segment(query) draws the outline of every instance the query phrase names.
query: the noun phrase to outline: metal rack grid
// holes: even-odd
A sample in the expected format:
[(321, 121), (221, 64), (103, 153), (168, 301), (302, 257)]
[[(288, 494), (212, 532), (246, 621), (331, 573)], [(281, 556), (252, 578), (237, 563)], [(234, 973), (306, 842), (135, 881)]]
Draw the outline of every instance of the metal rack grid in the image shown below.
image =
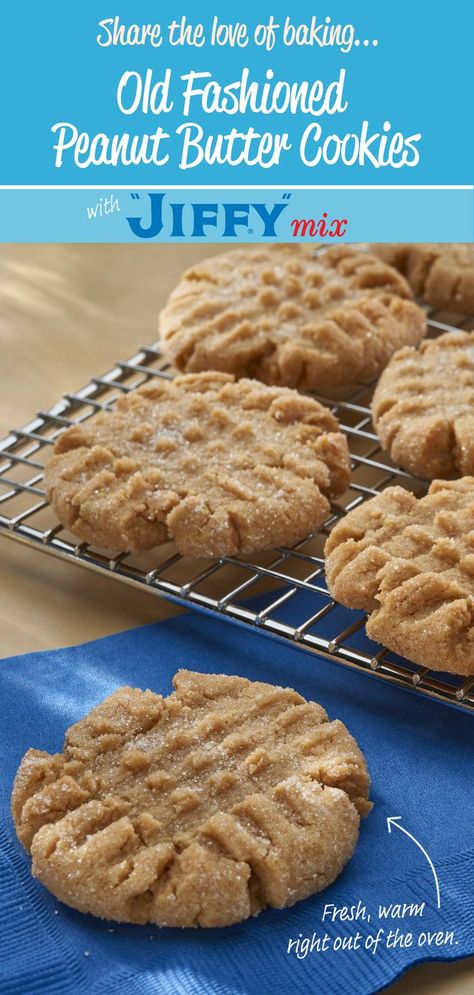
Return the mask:
[[(372, 427), (370, 411), (371, 386), (361, 385), (349, 394), (335, 398), (317, 397), (334, 411), (349, 439), (353, 468), (352, 480), (345, 496), (332, 506), (330, 517), (319, 532), (290, 548), (281, 547), (252, 557), (194, 560), (182, 558), (171, 543), (144, 554), (115, 553), (78, 542), (59, 524), (45, 498), (42, 482), (44, 464), (55, 440), (64, 429), (113, 406), (117, 397), (151, 378), (172, 376), (157, 344), (144, 347), (128, 360), (121, 362), (74, 393), (67, 393), (50, 411), (39, 411), (35, 419), (0, 442), (0, 534), (187, 607), (215, 614), (223, 619), (249, 626), (385, 680), (468, 710), (474, 710), (474, 676), (468, 679), (434, 672), (413, 664), (368, 641), (364, 630), (365, 614), (343, 610), (330, 597), (324, 579), (323, 544), (329, 530), (342, 515), (387, 486), (401, 484), (419, 495), (425, 492), (427, 484), (396, 467), (382, 451)], [(427, 318), (430, 337), (456, 329), (436, 313)], [(473, 327), (467, 320), (456, 327)], [(259, 594), (258, 605), (251, 596)]]

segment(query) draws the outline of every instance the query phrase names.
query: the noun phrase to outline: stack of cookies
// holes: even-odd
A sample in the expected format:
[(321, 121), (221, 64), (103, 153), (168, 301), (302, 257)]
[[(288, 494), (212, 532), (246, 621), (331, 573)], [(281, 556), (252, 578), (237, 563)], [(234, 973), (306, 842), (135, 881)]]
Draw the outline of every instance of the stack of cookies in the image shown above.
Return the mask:
[[(159, 319), (163, 354), (181, 373), (171, 382), (158, 377), (120, 399), (114, 412), (101, 414), (61, 434), (46, 470), (46, 492), (62, 523), (84, 541), (114, 550), (135, 551), (173, 540), (182, 555), (222, 557), (295, 544), (319, 529), (329, 515), (331, 501), (343, 495), (350, 481), (350, 458), (346, 439), (334, 415), (306, 392), (331, 392), (380, 377), (373, 399), (373, 421), (383, 446), (396, 464), (425, 479), (462, 477), (460, 483), (433, 484), (428, 497), (417, 503), (409, 493), (389, 490), (348, 516), (335, 528), (326, 548), (330, 592), (343, 604), (372, 611), (368, 633), (414, 661), (457, 672), (474, 672), (474, 598), (469, 543), (474, 547), (474, 431), (474, 346), (471, 334), (460, 332), (424, 342), (427, 319), (412, 294), (453, 309), (474, 308), (474, 258), (470, 246), (378, 246), (370, 253), (345, 245), (315, 255), (308, 245), (257, 245), (220, 254), (184, 272)], [(454, 505), (464, 528), (451, 526)], [(406, 520), (392, 509), (407, 505)]]

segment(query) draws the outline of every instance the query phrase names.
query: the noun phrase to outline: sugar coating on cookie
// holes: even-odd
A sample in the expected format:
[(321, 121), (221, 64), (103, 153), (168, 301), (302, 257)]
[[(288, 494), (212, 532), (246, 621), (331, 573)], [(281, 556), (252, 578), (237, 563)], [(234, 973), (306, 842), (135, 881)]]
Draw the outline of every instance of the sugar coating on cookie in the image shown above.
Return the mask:
[(474, 314), (474, 245), (470, 243), (420, 243), (410, 244), (374, 244), (371, 249), (379, 258), (398, 269), (406, 278), (416, 295), (433, 307), (440, 308), (468, 315)]
[(400, 487), (391, 487), (347, 515), (332, 530), (325, 547), (327, 581), (332, 596), (346, 607), (364, 609), (370, 613), (366, 627), (370, 637), (410, 660), (433, 669), (462, 674), (474, 674), (474, 477), (465, 477), (454, 481), (433, 481), (426, 496), (418, 499), (410, 492)]
[(360, 817), (369, 811), (369, 780), (365, 760), (354, 739), (339, 720), (329, 721), (325, 709), (290, 689), (234, 677), (180, 671), (174, 676), (175, 693), (166, 698), (149, 691), (122, 687), (67, 731), (63, 752), (53, 755), (33, 749), (26, 752), (16, 776), (12, 798), (12, 809), (17, 835), (33, 858), (33, 872), (57, 898), (81, 911), (120, 921), (176, 926), (223, 926), (246, 919), (268, 905), (282, 908), (325, 888), (336, 878), (352, 854), (358, 837)]
[(308, 245), (276, 245), (243, 247), (204, 261), (185, 272), (160, 316), (160, 332), (163, 351), (179, 369), (189, 372), (216, 369), (242, 376), (256, 377), (266, 383), (322, 391), (361, 380), (369, 381), (381, 371), (395, 350), (404, 345), (417, 345), (426, 333), (425, 315), (412, 300), (408, 285), (398, 272), (375, 257), (348, 246), (332, 248), (316, 256)]
[(55, 444), (53, 456), (45, 469), (46, 492), (61, 522), (82, 540), (114, 550), (140, 550), (174, 539), (180, 554), (194, 556), (223, 556), (295, 543), (317, 529), (329, 514), (330, 499), (344, 492), (351, 472), (347, 442), (334, 416), (315, 400), (286, 389), (266, 387), (257, 381), (240, 380), (218, 372), (177, 377), (173, 382), (157, 378), (118, 400), (114, 413), (102, 413), (66, 431)]
[(375, 391), (372, 404), (374, 426), (384, 449), (396, 463), (415, 474), (428, 478), (474, 474), (474, 334), (458, 332), (445, 334), (434, 340), (423, 342), (418, 350), (406, 347), (395, 354), (382, 374)]

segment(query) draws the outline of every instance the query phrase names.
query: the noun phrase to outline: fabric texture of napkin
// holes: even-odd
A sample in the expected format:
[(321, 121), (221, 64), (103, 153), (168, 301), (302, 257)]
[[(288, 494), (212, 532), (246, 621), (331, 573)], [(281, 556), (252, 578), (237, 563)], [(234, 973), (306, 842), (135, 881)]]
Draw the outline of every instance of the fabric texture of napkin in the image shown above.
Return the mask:
[[(191, 614), (76, 647), (0, 661), (1, 828), (0, 843), (0, 992), (4, 995), (216, 995), (295, 995), (369, 994), (385, 986), (414, 963), (429, 959), (450, 960), (474, 954), (473, 718), (463, 712), (394, 687), (304, 651), (204, 616)], [(78, 913), (57, 902), (30, 874), (30, 860), (16, 839), (9, 811), (11, 784), (21, 757), (29, 746), (54, 752), (62, 749), (64, 730), (117, 687), (126, 684), (169, 694), (173, 673), (182, 666), (204, 672), (222, 672), (289, 686), (324, 705), (331, 718), (339, 717), (354, 734), (366, 756), (372, 778), (373, 811), (363, 823), (355, 855), (333, 887), (287, 910), (267, 910), (243, 924), (219, 930), (183, 930), (113, 924)], [(332, 919), (325, 906), (366, 908), (366, 917)], [(402, 914), (404, 905), (421, 907), (421, 914), (409, 909), (402, 918), (380, 917), (380, 906)], [(387, 817), (400, 816), (399, 826), (388, 832)], [(440, 904), (437, 908), (436, 884), (430, 860), (439, 880)]]

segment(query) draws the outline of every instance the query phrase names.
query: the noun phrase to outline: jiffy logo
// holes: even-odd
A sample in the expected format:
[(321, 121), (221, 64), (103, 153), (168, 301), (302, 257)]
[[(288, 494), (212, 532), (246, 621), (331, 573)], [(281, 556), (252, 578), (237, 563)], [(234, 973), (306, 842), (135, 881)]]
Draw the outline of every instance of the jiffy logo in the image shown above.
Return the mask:
[(137, 237), (145, 239), (157, 238), (162, 233), (171, 238), (204, 238), (216, 236), (232, 238), (242, 237), (243, 232), (261, 238), (275, 238), (277, 234), (275, 227), (278, 220), (287, 207), (292, 194), (284, 193), (280, 202), (269, 204), (261, 202), (244, 203), (228, 202), (199, 202), (169, 201), (165, 193), (130, 194), (133, 201), (141, 201), (141, 214), (125, 218), (132, 232)]

